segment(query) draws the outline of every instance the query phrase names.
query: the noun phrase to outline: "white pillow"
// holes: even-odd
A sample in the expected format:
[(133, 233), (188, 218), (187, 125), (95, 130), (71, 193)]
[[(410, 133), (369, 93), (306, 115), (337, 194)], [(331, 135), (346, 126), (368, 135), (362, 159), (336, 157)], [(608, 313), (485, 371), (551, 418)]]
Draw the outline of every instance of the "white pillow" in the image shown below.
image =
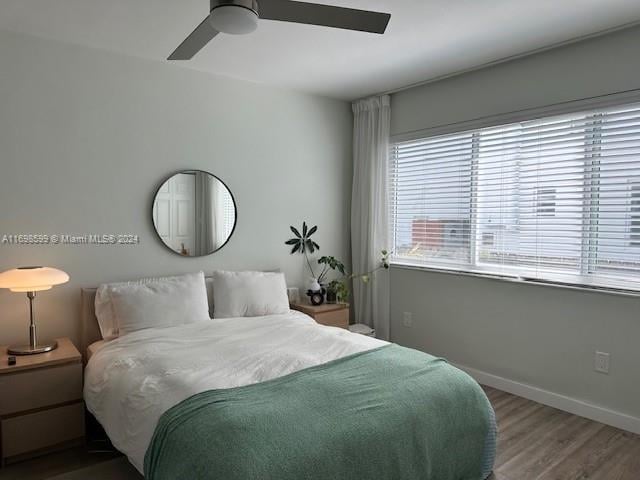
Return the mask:
[(102, 285), (96, 293), (95, 310), (103, 338), (108, 339), (145, 328), (156, 327), (166, 327), (201, 321), (209, 319), (207, 293), (203, 272), (172, 277), (148, 278), (135, 281)]
[(247, 317), (289, 313), (289, 307), (284, 274), (279, 272), (254, 272), (250, 271), (240, 272), (218, 271), (213, 273), (214, 318)]
[(95, 298), (94, 305), (95, 314), (97, 319), (101, 334), (104, 340), (110, 340), (118, 336), (118, 330), (114, 312), (109, 295), (110, 284), (103, 284), (98, 287)]

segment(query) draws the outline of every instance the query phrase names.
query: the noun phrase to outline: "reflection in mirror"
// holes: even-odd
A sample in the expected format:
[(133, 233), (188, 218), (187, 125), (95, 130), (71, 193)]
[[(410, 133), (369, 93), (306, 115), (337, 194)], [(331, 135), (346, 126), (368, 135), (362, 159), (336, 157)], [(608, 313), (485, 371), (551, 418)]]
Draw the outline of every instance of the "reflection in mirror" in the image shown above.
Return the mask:
[(229, 239), (234, 229), (236, 221), (236, 207), (232, 194), (223, 182), (207, 171), (181, 171), (167, 179), (157, 191), (153, 204), (153, 221), (157, 233), (166, 246), (178, 254), (194, 257), (208, 255), (221, 248)]

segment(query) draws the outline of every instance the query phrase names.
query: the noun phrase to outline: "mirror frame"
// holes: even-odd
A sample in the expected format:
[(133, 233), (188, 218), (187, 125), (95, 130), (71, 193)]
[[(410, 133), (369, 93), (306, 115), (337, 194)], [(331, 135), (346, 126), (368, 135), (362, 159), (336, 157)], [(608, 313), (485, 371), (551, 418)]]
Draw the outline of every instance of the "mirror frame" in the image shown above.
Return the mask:
[[(238, 220), (238, 214), (237, 203), (234, 195), (231, 190), (225, 182), (217, 176), (208, 171), (200, 169), (181, 169), (174, 172), (163, 179), (154, 190), (154, 193), (152, 198), (150, 211), (151, 223), (154, 233), (162, 245), (165, 248), (174, 254), (182, 258), (189, 258), (194, 259), (203, 258), (212, 255), (220, 250), (227, 245), (235, 232)], [(234, 206), (234, 225), (228, 237), (222, 245), (215, 250), (205, 255), (193, 256), (182, 255), (174, 250), (164, 242), (157, 229), (155, 224), (153, 212), (156, 199), (159, 192), (163, 185), (176, 175), (191, 172), (199, 172), (208, 174), (220, 182), (227, 190), (232, 199)]]

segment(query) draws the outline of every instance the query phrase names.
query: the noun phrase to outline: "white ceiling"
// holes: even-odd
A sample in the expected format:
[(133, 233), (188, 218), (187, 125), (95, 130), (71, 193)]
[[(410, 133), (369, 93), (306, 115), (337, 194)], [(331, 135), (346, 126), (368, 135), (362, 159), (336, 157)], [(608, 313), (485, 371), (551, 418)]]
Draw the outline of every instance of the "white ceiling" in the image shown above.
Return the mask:
[[(349, 100), (398, 88), (562, 42), (640, 20), (640, 0), (321, 0), (322, 3), (388, 12), (393, 14), (387, 32), (383, 36), (319, 27), (261, 20), (257, 31), (247, 36), (219, 35), (192, 60), (181, 65), (222, 75)], [(0, 0), (0, 28), (156, 60), (164, 60), (209, 12), (208, 0)]]

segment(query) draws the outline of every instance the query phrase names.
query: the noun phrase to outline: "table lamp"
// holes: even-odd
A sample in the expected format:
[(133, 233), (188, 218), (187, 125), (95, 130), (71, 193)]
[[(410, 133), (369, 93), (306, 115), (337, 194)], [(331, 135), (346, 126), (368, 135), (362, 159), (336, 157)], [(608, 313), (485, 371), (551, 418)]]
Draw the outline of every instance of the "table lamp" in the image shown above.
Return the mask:
[(33, 303), (34, 298), (37, 291), (49, 290), (53, 286), (65, 283), (69, 280), (68, 274), (60, 270), (54, 268), (35, 266), (21, 267), (0, 273), (0, 288), (7, 288), (14, 292), (26, 292), (29, 301), (30, 315), (29, 337), (30, 341), (30, 345), (18, 346), (9, 346), (8, 353), (14, 355), (25, 355), (42, 353), (54, 350), (57, 346), (57, 342), (53, 341), (38, 343), (34, 318)]

